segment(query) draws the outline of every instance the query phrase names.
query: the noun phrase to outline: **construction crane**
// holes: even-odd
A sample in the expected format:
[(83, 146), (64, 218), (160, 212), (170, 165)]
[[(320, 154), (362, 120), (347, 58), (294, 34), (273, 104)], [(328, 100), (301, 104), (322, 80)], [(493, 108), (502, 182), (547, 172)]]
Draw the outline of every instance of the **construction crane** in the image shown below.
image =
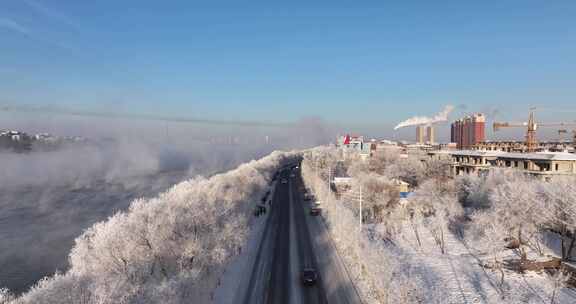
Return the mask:
[[(538, 123), (536, 122), (534, 113), (536, 108), (530, 108), (529, 117), (528, 122), (519, 123), (499, 122), (493, 122), (493, 130), (496, 132), (502, 128), (517, 127), (521, 127), (526, 128), (526, 152), (533, 152), (537, 150), (538, 144), (536, 138), (536, 131), (538, 127), (561, 127), (576, 126), (576, 123), (566, 123), (562, 122), (558, 123)], [(576, 139), (576, 131), (575, 133), (575, 141)]]
[(564, 134), (567, 134), (568, 133), (567, 129), (560, 129), (556, 132), (558, 132), (559, 139), (559, 143), (563, 143), (564, 141)]

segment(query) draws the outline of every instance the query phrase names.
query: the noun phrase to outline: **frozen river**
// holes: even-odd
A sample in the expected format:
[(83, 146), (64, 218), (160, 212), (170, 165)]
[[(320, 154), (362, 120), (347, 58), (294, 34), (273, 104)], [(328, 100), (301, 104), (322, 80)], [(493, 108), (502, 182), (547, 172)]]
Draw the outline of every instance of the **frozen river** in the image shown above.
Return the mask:
[(186, 171), (173, 171), (153, 175), (136, 177), (117, 182), (94, 181), (90, 184), (77, 187), (61, 186), (23, 186), (6, 189), (0, 188), (0, 287), (6, 287), (18, 293), (26, 290), (42, 277), (53, 274), (57, 270), (65, 270), (68, 266), (67, 258), (76, 238), (87, 228), (120, 210), (125, 210), (134, 198), (154, 196), (186, 177)]

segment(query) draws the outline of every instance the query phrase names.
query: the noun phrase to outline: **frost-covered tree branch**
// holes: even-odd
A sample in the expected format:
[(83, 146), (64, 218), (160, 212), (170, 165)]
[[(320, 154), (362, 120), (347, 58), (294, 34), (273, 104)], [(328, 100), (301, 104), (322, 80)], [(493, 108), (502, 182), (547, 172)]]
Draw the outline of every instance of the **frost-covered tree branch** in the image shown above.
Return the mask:
[[(266, 191), (273, 174), (288, 161), (294, 161), (300, 154), (296, 152), (275, 152), (262, 159), (244, 164), (232, 171), (207, 178), (199, 177), (180, 183), (153, 199), (140, 199), (133, 201), (128, 211), (116, 213), (107, 220), (96, 224), (77, 238), (69, 257), (71, 266), (68, 272), (43, 279), (28, 292), (13, 302), (17, 303), (84, 303), (88, 304), (121, 303), (189, 303), (191, 297), (201, 302), (206, 293), (214, 289), (225, 265), (244, 245), (251, 226), (252, 210)], [(1, 291), (0, 299), (9, 298), (7, 291)]]

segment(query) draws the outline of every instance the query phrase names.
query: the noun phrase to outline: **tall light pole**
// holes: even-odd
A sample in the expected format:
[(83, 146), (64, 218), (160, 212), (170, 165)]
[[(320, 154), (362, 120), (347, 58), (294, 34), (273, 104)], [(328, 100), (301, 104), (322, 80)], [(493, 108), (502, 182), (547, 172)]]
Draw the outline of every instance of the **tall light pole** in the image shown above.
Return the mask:
[(320, 178), (318, 174), (318, 158), (316, 155), (315, 151), (311, 152), (313, 153), (314, 169), (314, 177), (315, 175), (314, 182), (314, 186), (315, 192), (317, 188), (319, 190), (317, 185), (318, 181)]
[(331, 176), (331, 169), (328, 165), (328, 192), (329, 194), (331, 189), (330, 188), (331, 180), (330, 182)]
[(362, 229), (363, 219), (363, 187), (361, 183), (359, 185), (359, 192), (349, 193), (350, 196), (347, 196), (346, 199), (350, 199), (353, 201), (358, 201), (359, 205), (359, 225), (358, 229), (360, 233)]
[(359, 197), (359, 231), (361, 234), (362, 226), (362, 185), (360, 182)]

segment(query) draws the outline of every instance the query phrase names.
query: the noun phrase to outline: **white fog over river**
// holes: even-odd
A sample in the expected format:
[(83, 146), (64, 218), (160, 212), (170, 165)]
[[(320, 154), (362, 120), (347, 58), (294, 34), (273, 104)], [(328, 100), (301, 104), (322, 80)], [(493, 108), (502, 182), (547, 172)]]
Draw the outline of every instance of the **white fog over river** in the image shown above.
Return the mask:
[(58, 135), (80, 135), (94, 141), (87, 145), (48, 152), (36, 152), (24, 153), (0, 152), (0, 245), (0, 287), (6, 287), (17, 293), (23, 292), (40, 279), (57, 271), (65, 271), (68, 266), (68, 255), (76, 237), (95, 223), (104, 220), (118, 211), (127, 209), (133, 200), (140, 197), (154, 197), (179, 182), (197, 175), (207, 176), (231, 169), (244, 162), (261, 157), (277, 149), (287, 149), (315, 145), (323, 130), (319, 124), (304, 123), (288, 128), (276, 128), (221, 126), (170, 124), (162, 122), (137, 122), (128, 123), (112, 120), (104, 122), (100, 119), (72, 119), (63, 123), (58, 120), (43, 121), (38, 119), (18, 120), (9, 118), (2, 121), (8, 125), (0, 128), (21, 130), (30, 134), (48, 132)]

